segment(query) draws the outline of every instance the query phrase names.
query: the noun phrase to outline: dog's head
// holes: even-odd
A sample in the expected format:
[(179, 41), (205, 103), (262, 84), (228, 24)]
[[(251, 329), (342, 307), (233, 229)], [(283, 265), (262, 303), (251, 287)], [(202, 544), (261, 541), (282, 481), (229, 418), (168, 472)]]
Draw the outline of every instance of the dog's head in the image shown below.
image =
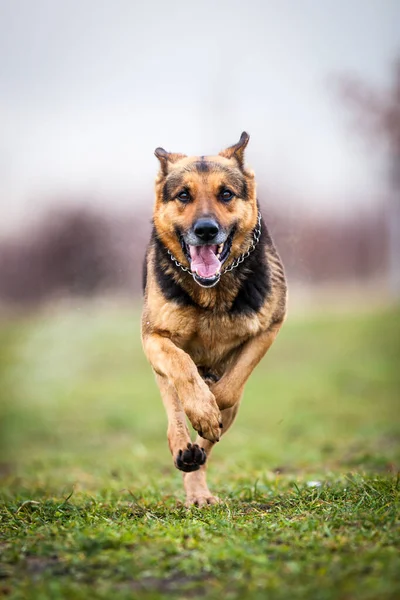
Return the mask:
[(156, 148), (155, 153), (160, 162), (160, 169), (156, 182), (156, 201), (154, 215), (154, 223), (158, 236), (171, 253), (184, 265), (190, 268), (197, 283), (204, 287), (211, 287), (219, 281), (221, 269), (227, 267), (237, 257), (247, 250), (251, 242), (252, 233), (257, 221), (257, 206), (254, 173), (244, 167), (244, 151), (249, 140), (249, 134), (243, 132), (238, 143), (222, 151), (216, 156), (188, 157), (182, 154), (170, 153), (161, 148)]

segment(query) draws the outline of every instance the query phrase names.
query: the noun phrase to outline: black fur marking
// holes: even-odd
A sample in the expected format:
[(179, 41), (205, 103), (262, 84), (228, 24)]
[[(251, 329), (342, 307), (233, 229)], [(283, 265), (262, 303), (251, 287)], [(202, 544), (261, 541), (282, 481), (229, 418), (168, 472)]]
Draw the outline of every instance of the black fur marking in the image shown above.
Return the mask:
[(167, 268), (174, 268), (174, 264), (171, 259), (166, 249), (153, 229), (152, 238), (155, 249), (154, 265), (157, 282), (164, 297), (168, 300), (176, 302), (179, 306), (193, 306), (195, 303), (190, 296), (175, 280), (173, 276), (170, 272), (167, 272)]
[(210, 171), (210, 167), (211, 165), (203, 159), (200, 161), (198, 161), (194, 163), (193, 167), (200, 173), (207, 173)]
[(244, 275), (240, 288), (231, 308), (231, 313), (236, 314), (246, 314), (257, 313), (261, 308), (266, 298), (271, 291), (270, 272), (265, 256), (265, 248), (271, 241), (264, 221), (262, 221), (262, 232), (260, 240), (252, 254), (237, 268), (238, 276), (242, 272)]
[(148, 254), (148, 250), (145, 255), (142, 267), (142, 292), (144, 293), (146, 288), (147, 282), (147, 266)]
[(243, 181), (241, 195), (241, 199), (246, 200), (248, 200), (248, 188), (246, 180), (244, 179)]
[(204, 372), (202, 373), (200, 373), (203, 379), (206, 380), (212, 381), (214, 383), (218, 382), (220, 378), (220, 377), (211, 372), (204, 370)]
[(166, 182), (163, 187), (163, 193), (162, 191), (163, 199), (164, 204), (170, 200), (170, 190), (168, 184), (168, 182)]
[(162, 194), (163, 198), (163, 202), (167, 202), (174, 199), (179, 187), (181, 187), (183, 179), (181, 174), (174, 174), (168, 177), (163, 187)]

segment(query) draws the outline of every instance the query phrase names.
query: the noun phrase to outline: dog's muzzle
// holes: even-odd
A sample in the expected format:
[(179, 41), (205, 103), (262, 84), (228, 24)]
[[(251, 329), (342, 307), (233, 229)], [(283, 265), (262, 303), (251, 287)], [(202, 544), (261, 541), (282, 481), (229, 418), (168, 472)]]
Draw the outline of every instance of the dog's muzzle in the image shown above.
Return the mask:
[[(233, 260), (229, 266), (222, 270), (222, 266), (229, 256), (236, 229), (234, 226), (227, 234), (214, 220), (206, 218), (199, 219), (186, 234), (178, 234), (183, 251), (191, 267), (189, 268), (181, 264), (172, 253), (168, 250), (171, 260), (182, 270), (189, 273), (200, 286), (208, 288), (216, 285), (219, 281), (222, 273), (231, 271), (240, 265), (255, 249), (261, 237), (261, 213), (258, 212), (257, 221), (248, 250)], [(199, 226), (198, 231), (204, 238), (195, 233), (196, 226)]]
[(229, 235), (218, 223), (217, 221), (209, 217), (202, 217), (197, 220), (186, 234), (182, 236), (181, 243), (186, 256), (190, 264), (190, 270), (196, 282), (203, 287), (212, 287), (217, 284), (220, 278), (221, 268), (229, 253), (233, 235)]

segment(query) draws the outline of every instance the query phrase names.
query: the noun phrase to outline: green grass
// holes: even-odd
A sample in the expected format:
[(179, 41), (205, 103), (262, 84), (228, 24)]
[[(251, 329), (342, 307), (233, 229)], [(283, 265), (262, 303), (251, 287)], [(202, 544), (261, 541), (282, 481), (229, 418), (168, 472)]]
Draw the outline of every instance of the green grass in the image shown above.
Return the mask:
[(180, 473), (173, 468), (166, 441), (166, 419), (153, 377), (140, 348), (138, 312), (82, 306), (78, 308), (7, 321), (0, 332), (0, 450), (1, 454), (0, 563), (0, 596), (12, 599), (135, 599), (188, 598), (215, 599), (387, 599), (400, 597), (399, 509), (400, 419), (400, 310), (389, 309), (367, 314), (351, 314), (288, 320), (271, 351), (250, 378), (236, 423), (212, 454), (209, 471), (210, 488), (225, 501), (215, 507), (184, 509)]

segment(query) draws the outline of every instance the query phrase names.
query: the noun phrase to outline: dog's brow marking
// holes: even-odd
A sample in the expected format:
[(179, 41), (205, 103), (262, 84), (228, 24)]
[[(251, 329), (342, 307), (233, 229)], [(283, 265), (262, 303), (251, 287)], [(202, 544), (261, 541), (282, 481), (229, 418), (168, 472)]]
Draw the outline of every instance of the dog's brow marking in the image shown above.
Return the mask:
[(200, 160), (192, 163), (186, 166), (185, 169), (186, 172), (190, 172), (197, 171), (203, 173), (211, 171), (225, 173), (231, 177), (241, 185), (242, 185), (242, 178), (230, 168), (224, 165), (212, 161)]
[(208, 173), (210, 169), (210, 163), (206, 162), (204, 159), (204, 157), (203, 156), (201, 160), (194, 163), (194, 168), (200, 173)]
[(187, 173), (191, 173), (194, 171), (203, 174), (211, 172), (217, 173), (217, 172), (226, 174), (227, 178), (226, 185), (230, 185), (235, 188), (236, 195), (244, 200), (248, 200), (248, 193), (246, 180), (230, 168), (213, 161), (203, 161), (203, 157), (199, 157), (202, 158), (186, 166), (184, 170)]
[(207, 161), (203, 158), (199, 161), (197, 161), (188, 166), (188, 170), (197, 170), (201, 172), (205, 172), (210, 170), (215, 171), (219, 171), (229, 173), (232, 171), (224, 165), (221, 165), (215, 162), (211, 161)]

